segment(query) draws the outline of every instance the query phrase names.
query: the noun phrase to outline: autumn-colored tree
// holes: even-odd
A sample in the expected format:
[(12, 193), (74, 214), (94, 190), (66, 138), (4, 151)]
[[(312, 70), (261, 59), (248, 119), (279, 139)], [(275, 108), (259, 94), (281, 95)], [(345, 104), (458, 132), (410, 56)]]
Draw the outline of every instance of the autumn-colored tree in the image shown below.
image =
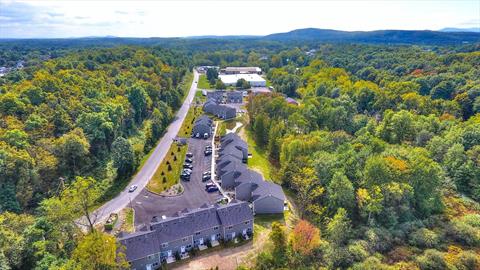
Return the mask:
[(66, 264), (67, 268), (91, 270), (102, 269), (108, 270), (111, 269), (128, 269), (129, 265), (127, 262), (123, 247), (119, 245), (115, 237), (98, 231), (93, 231), (82, 238), (73, 252), (72, 257)]
[(295, 226), (291, 234), (290, 239), (293, 251), (297, 252), (305, 256), (312, 254), (315, 249), (319, 247), (321, 239), (320, 238), (320, 230), (306, 220), (300, 220)]
[(313, 202), (320, 196), (324, 193), (324, 188), (320, 185), (316, 175), (314, 169), (306, 167), (302, 169), (300, 173), (295, 175), (292, 180), (292, 186), (296, 191), (298, 200), (297, 200), (302, 219), (306, 212), (308, 207), (312, 206)]

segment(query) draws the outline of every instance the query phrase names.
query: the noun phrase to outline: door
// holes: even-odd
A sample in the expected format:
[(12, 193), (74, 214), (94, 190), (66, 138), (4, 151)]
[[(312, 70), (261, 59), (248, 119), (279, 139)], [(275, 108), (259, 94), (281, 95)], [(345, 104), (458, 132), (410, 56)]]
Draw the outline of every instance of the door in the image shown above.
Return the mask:
[(167, 257), (172, 257), (172, 252), (173, 251), (169, 250), (167, 252)]
[(216, 235), (212, 235), (211, 237), (211, 241), (215, 241), (216, 239)]
[(245, 235), (247, 235), (247, 229), (243, 229), (243, 230), (242, 234)]
[(146, 270), (152, 270), (152, 264), (147, 264), (146, 266)]
[(235, 238), (236, 233), (234, 232), (232, 232), (232, 239)]
[(185, 246), (182, 246), (181, 249), (181, 253), (185, 253)]
[(204, 241), (203, 238), (200, 238), (199, 241), (199, 245), (203, 245)]

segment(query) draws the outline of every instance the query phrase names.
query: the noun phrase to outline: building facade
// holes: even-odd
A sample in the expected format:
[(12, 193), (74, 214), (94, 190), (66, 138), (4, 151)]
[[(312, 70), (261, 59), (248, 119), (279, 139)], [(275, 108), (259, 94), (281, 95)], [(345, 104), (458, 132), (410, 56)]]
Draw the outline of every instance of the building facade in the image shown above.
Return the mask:
[(176, 256), (181, 256), (187, 253), (193, 249), (220, 241), (228, 241), (236, 237), (240, 237), (249, 238), (253, 233), (253, 214), (248, 203), (234, 201), (229, 204), (222, 206), (202, 206), (201, 208), (189, 211), (185, 210), (173, 217), (166, 218), (152, 223), (147, 231), (142, 231), (127, 235), (123, 235), (119, 238), (119, 242), (126, 247), (126, 257), (132, 268), (137, 270), (144, 269), (148, 270), (152, 269), (156, 269)]

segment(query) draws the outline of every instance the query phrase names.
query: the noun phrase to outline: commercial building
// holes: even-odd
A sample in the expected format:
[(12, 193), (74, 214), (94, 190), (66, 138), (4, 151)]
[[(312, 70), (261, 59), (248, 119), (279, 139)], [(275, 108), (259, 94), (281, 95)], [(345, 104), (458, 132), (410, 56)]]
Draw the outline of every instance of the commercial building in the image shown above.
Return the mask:
[(147, 230), (125, 235), (119, 236), (119, 242), (126, 247), (126, 259), (130, 264), (132, 269), (138, 270), (143, 269), (149, 270), (159, 268), (162, 263), (167, 263), (175, 261), (175, 257), (185, 258), (188, 257), (188, 252), (194, 248), (203, 249), (208, 245), (215, 246), (219, 244), (219, 240), (228, 241), (238, 237), (250, 238), (253, 233), (253, 223), (254, 219), (252, 211), (247, 202), (232, 201), (230, 204), (222, 206), (217, 205), (211, 206), (203, 205), (201, 208), (190, 211), (186, 209), (178, 213), (173, 217), (165, 218), (152, 223)]
[(243, 79), (249, 82), (250, 86), (253, 87), (265, 87), (266, 85), (266, 80), (257, 74), (221, 74), (223, 75), (219, 75), (219, 79), (227, 86), (235, 86), (238, 80)]
[(220, 70), (221, 75), (222, 74), (256, 74), (261, 75), (262, 73), (262, 69), (258, 67), (227, 67)]

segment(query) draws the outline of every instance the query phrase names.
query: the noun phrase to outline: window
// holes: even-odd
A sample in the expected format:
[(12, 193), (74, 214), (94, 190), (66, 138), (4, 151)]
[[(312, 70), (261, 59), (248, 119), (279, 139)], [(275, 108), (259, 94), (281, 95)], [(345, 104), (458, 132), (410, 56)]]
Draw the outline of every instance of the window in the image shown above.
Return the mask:
[(218, 230), (219, 228), (220, 227), (216, 226), (215, 225), (214, 230)]
[(228, 226), (227, 229), (232, 229), (234, 227), (232, 226)]
[(164, 248), (168, 246), (168, 243), (162, 243), (161, 247), (162, 245), (162, 248)]
[(196, 232), (195, 235), (200, 235), (200, 232)]
[(246, 221), (245, 224), (249, 224), (249, 221)]
[(184, 242), (188, 241), (188, 238), (184, 238), (183, 241)]

